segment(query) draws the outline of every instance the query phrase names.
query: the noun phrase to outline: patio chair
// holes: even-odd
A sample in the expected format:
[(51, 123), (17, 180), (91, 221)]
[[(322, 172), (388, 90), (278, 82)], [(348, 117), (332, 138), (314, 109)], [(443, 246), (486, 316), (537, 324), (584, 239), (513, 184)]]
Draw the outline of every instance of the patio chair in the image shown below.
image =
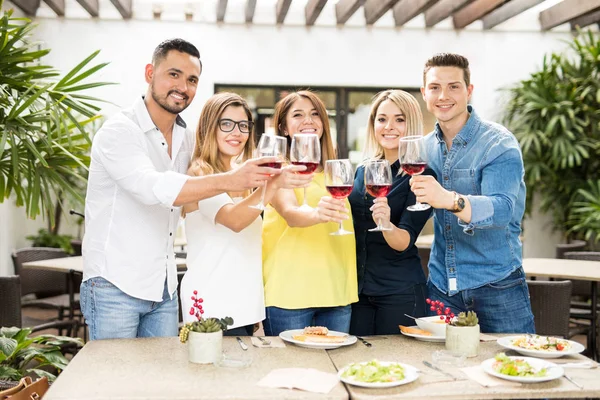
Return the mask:
[(586, 246), (588, 242), (581, 240), (575, 240), (570, 243), (561, 243), (556, 245), (556, 258), (560, 259), (567, 258), (563, 255), (567, 252), (571, 252), (582, 251)]
[(534, 317), (536, 333), (543, 335), (548, 335), (561, 336), (568, 339), (570, 333), (569, 328), (569, 314), (572, 285), (570, 281), (533, 281), (527, 280), (529, 290), (532, 310)]

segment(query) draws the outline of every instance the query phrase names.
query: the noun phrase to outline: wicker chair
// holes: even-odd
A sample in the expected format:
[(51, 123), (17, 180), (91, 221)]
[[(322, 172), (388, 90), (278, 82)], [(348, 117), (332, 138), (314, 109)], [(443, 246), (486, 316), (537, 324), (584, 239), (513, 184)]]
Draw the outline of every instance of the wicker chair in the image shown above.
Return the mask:
[(0, 327), (11, 327), (13, 326), (20, 327), (22, 323), (21, 308), (20, 276), (0, 276), (0, 293), (2, 293), (2, 302), (0, 302)]
[(582, 251), (586, 246), (588, 242), (581, 240), (575, 240), (570, 243), (562, 243), (556, 245), (556, 257), (554, 258), (560, 259), (567, 258), (563, 255), (567, 252), (571, 252)]
[(569, 330), (569, 314), (571, 294), (571, 281), (527, 281), (527, 282), (529, 289), (532, 310), (534, 317), (536, 333), (544, 335), (556, 335), (568, 338), (570, 333)]

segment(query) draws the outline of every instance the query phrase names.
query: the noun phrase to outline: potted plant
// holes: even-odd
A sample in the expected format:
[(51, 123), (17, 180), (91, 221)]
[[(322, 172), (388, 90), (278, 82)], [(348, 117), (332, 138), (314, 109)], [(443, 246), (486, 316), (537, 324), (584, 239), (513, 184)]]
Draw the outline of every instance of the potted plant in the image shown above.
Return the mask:
[(222, 319), (216, 318), (203, 318), (204, 311), (202, 307), (203, 299), (195, 296), (199, 294), (195, 289), (192, 297), (193, 305), (190, 309), (189, 314), (197, 318), (196, 321), (186, 323), (181, 329), (179, 336), (181, 343), (188, 343), (188, 351), (189, 361), (195, 363), (206, 364), (215, 363), (221, 360), (222, 356), (222, 345), (223, 331), (226, 331), (228, 326), (233, 324), (233, 318), (227, 317)]
[(450, 308), (444, 306), (444, 303), (437, 300), (426, 299), (427, 304), (429, 304), (432, 311), (436, 311), (440, 318), (445, 321), (447, 325), (446, 330), (446, 338), (445, 343), (446, 349), (454, 353), (464, 355), (467, 357), (473, 357), (477, 356), (480, 339), (480, 328), (478, 321), (477, 315), (474, 311), (460, 312), (456, 317)]

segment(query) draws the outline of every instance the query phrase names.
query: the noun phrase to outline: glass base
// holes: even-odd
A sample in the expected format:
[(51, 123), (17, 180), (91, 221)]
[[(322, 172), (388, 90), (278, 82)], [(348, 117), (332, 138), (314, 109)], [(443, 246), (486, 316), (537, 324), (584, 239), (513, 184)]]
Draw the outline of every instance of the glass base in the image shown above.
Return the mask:
[(387, 231), (392, 231), (392, 228), (379, 227), (378, 225), (378, 227), (371, 229), (367, 230), (370, 232)]
[(339, 236), (342, 235), (349, 235), (354, 233), (343, 229), (341, 229), (335, 232), (330, 233), (329, 235)]
[(251, 208), (261, 210), (265, 210), (266, 208), (267, 207), (263, 204), (262, 204), (258, 203), (260, 204), (249, 206), (249, 208)]
[(306, 204), (302, 204), (298, 209), (298, 211), (305, 212), (310, 212), (314, 211), (314, 208), (311, 207)]
[(430, 209), (432, 207), (428, 204), (422, 203), (418, 203), (407, 207), (407, 210), (412, 211), (422, 211)]

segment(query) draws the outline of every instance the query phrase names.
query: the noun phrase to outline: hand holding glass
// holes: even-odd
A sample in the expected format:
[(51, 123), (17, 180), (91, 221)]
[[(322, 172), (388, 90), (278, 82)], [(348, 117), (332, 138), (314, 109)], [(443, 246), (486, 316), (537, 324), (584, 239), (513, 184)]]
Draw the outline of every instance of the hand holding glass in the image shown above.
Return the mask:
[[(268, 156), (277, 157), (280, 161), (261, 164), (261, 166), (279, 169), (281, 168), (286, 156), (287, 145), (287, 141), (284, 137), (268, 134), (262, 134), (255, 152), (255, 156), (256, 158)], [(264, 201), (267, 183), (265, 182), (262, 188), (261, 198), (259, 204), (249, 207), (262, 210), (266, 208)]]
[[(314, 172), (318, 168), (321, 158), (321, 152), (318, 134), (302, 134), (298, 133), (293, 135), (290, 153), (290, 160), (293, 165), (302, 165), (306, 166), (306, 170), (299, 172), (301, 174), (309, 174)], [(310, 212), (315, 210), (307, 204), (306, 193), (306, 188), (304, 188), (304, 196), (303, 203), (299, 208), (300, 211)]]
[[(427, 157), (423, 135), (417, 135), (415, 136), (411, 136), (401, 137), (399, 143), (399, 161), (404, 172), (412, 176), (421, 174), (427, 168)], [(421, 203), (416, 200), (416, 204), (407, 207), (407, 210), (412, 211), (421, 211), (429, 209), (430, 205)]]
[[(365, 179), (366, 191), (372, 196), (378, 198), (387, 196), (391, 189), (392, 181), (392, 173), (388, 160), (373, 160), (366, 163), (365, 168)], [(391, 231), (393, 228), (384, 227), (381, 220), (379, 220), (376, 228), (370, 229), (368, 231)]]
[[(352, 191), (354, 178), (354, 172), (349, 159), (342, 159), (340, 160), (327, 160), (325, 166), (325, 183), (327, 190), (334, 199), (344, 199), (348, 197)], [(339, 224), (339, 229), (335, 232), (329, 234), (331, 235), (343, 235), (352, 234), (352, 232), (344, 230), (341, 221)]]

